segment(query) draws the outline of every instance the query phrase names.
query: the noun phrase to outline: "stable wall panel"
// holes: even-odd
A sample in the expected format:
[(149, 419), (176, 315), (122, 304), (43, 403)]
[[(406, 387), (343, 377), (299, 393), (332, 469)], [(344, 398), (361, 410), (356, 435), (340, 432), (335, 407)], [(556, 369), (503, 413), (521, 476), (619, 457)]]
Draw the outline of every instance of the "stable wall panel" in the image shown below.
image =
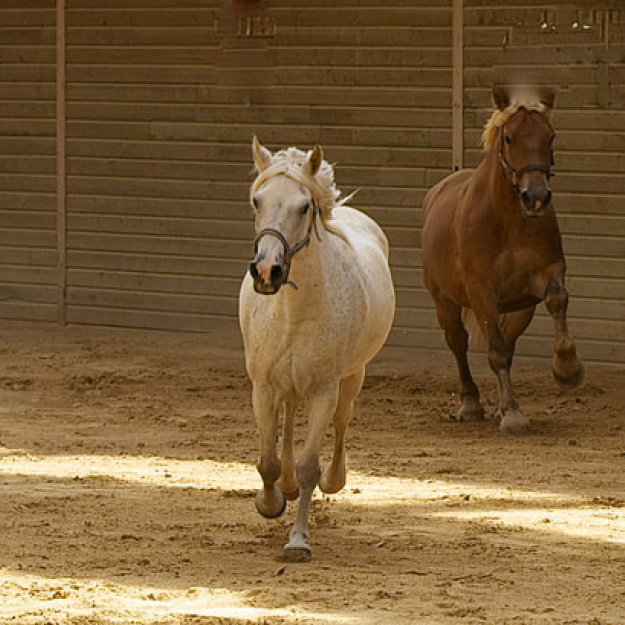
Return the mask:
[(56, 145), (56, 15), (54, 0), (6, 0), (0, 12), (0, 318), (39, 321), (54, 321), (57, 315), (57, 304)]
[[(337, 184), (345, 193), (361, 188), (353, 202), (387, 226), (396, 270), (417, 271), (421, 200), (429, 187), (448, 170), (450, 161), (451, 13), (449, 2), (398, 0), (391, 8), (372, 2), (322, 0), (308, 7), (279, 1), (260, 9), (276, 26), (275, 37), (242, 37), (232, 3), (187, 0), (183, 2), (121, 0), (99, 3), (92, 0), (68, 0), (68, 287), (70, 322), (198, 330), (217, 318), (236, 321), (238, 286), (252, 255), (253, 223), (248, 201), (251, 166), (251, 138), (256, 133), (271, 150), (293, 145), (307, 149), (320, 142), (329, 161), (337, 163)], [(411, 309), (425, 303), (400, 287), (398, 297)]]

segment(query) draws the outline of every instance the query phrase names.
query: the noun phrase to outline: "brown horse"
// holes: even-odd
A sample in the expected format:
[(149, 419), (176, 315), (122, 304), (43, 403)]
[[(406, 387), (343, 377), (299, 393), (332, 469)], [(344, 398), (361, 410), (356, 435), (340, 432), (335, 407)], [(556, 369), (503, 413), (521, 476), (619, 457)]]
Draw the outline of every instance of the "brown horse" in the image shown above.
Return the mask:
[(507, 435), (529, 434), (529, 422), (519, 409), (510, 380), (510, 369), (517, 339), (531, 323), (537, 305), (543, 299), (555, 325), (555, 350), (552, 364), (554, 378), (562, 388), (575, 388), (583, 381), (583, 366), (567, 328), (568, 293), (564, 284), (566, 266), (549, 183), (553, 161), (552, 143), (555, 135), (549, 119), (556, 95), (552, 90), (543, 89), (535, 94), (516, 92), (507, 87), (494, 87), (493, 94), (496, 109), (486, 125), (483, 138), (487, 154), (476, 170), (463, 170), (450, 175), (433, 187), (425, 198), (422, 250), (425, 283), (436, 304), (438, 320), (445, 333), (446, 342), (456, 358), (461, 386), (461, 405), (457, 420), (480, 420), (485, 415), (467, 361), (468, 335), (463, 322), (463, 309), (470, 309), (488, 345), (488, 362), (498, 378), (500, 430)]

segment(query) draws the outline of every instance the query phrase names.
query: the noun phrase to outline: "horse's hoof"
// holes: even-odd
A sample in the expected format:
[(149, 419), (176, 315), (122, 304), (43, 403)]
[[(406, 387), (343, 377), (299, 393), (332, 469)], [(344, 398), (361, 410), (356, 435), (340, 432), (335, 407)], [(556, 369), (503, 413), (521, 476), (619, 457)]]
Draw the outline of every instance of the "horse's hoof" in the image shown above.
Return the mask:
[(277, 486), (284, 496), (288, 501), (292, 501), (296, 500), (299, 496), (300, 492), (299, 487), (296, 481), (292, 483), (290, 487), (288, 486), (281, 479), (277, 482)]
[[(334, 494), (339, 492), (345, 485), (346, 481), (346, 477), (344, 473), (337, 480), (335, 476), (329, 475), (329, 468), (323, 474), (320, 480), (319, 485), (321, 491), (325, 494)], [(332, 478), (334, 477), (334, 481)]]
[(516, 437), (521, 436), (528, 436), (532, 434), (529, 422), (526, 417), (519, 413), (516, 413), (511, 415), (505, 415), (502, 419), (499, 428), (502, 433), (507, 436), (512, 436)]
[(266, 504), (266, 493), (263, 489), (258, 491), (255, 498), (255, 503), (257, 510), (264, 518), (273, 519), (280, 517), (285, 512), (287, 504), (286, 498), (280, 490), (276, 488), (274, 490), (277, 494), (273, 502), (269, 505)]
[(288, 562), (307, 562), (311, 560), (312, 556), (312, 551), (309, 546), (305, 548), (299, 547), (290, 547), (287, 545), (284, 549), (284, 560)]
[(459, 422), (471, 422), (484, 420), (484, 410), (481, 404), (472, 402), (469, 404), (462, 404), (456, 416), (455, 420)]
[(294, 490), (288, 491), (282, 491), (284, 496), (286, 500), (290, 501), (294, 501), (298, 499), (300, 492), (298, 487), (297, 486)]
[(572, 390), (581, 386), (585, 377), (585, 367), (580, 362), (580, 365), (572, 375), (566, 376), (559, 375), (554, 368), (552, 370), (553, 376), (560, 388), (564, 390)]
[(312, 556), (312, 550), (308, 542), (308, 532), (303, 533), (298, 531), (296, 531), (294, 527), (289, 534), (289, 541), (284, 548), (284, 559), (289, 562), (307, 562), (311, 560)]

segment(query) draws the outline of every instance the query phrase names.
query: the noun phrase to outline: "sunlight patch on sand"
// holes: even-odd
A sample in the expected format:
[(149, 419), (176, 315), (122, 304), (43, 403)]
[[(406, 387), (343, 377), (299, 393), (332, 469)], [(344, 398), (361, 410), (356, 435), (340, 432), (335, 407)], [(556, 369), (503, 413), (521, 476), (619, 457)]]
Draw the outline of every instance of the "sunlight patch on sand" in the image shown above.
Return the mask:
[[(587, 498), (577, 495), (515, 489), (440, 480), (376, 476), (351, 471), (347, 488), (330, 499), (355, 506), (420, 506), (423, 513), (441, 518), (461, 520), (523, 528), (563, 535), (589, 538), (612, 543), (625, 544), (625, 509), (615, 506), (589, 507)], [(251, 493), (262, 484), (254, 466), (241, 463), (226, 463), (207, 460), (181, 460), (158, 457), (90, 455), (68, 456), (32, 456), (5, 449), (0, 455), (0, 475), (40, 476), (50, 479), (69, 480), (94, 477), (163, 488), (193, 488), (209, 490), (239, 490)], [(317, 490), (315, 497), (322, 497)]]
[(473, 521), (492, 526), (502, 526), (506, 528), (515, 528), (561, 535), (573, 538), (577, 537), (605, 542), (625, 545), (625, 508), (591, 508), (580, 506), (581, 507), (556, 509), (545, 508), (494, 510), (461, 510), (434, 512), (432, 516), (448, 519), (457, 519), (463, 521)]
[[(260, 487), (261, 481), (255, 467), (247, 464), (233, 462), (227, 463), (208, 460), (184, 460), (147, 456), (80, 455), (72, 456), (37, 456), (6, 451), (0, 454), (0, 474), (32, 476), (43, 476), (55, 479), (101, 477), (159, 487), (169, 487), (229, 490), (252, 490)], [(473, 484), (440, 480), (366, 475), (355, 471), (349, 471), (347, 488), (332, 497), (338, 501), (348, 501), (354, 504), (376, 505), (401, 504), (410, 505), (419, 500), (423, 501), (468, 496), (472, 499), (562, 502), (569, 504), (581, 501), (581, 497), (540, 491), (530, 491), (493, 486), (478, 486)]]
[(300, 622), (350, 624), (363, 622), (362, 617), (304, 611), (297, 607), (274, 608), (254, 606), (255, 597), (246, 597), (246, 592), (235, 592), (221, 588), (196, 587), (185, 590), (163, 589), (119, 584), (106, 581), (80, 580), (69, 578), (48, 578), (31, 575), (18, 575), (10, 571), (0, 569), (0, 603), (2, 607), (1, 617), (6, 619), (13, 618), (22, 625), (46, 622), (53, 618), (55, 622), (77, 617), (101, 619), (107, 623), (165, 623), (171, 625), (179, 621), (177, 617), (193, 616), (231, 619), (237, 623), (291, 623)]

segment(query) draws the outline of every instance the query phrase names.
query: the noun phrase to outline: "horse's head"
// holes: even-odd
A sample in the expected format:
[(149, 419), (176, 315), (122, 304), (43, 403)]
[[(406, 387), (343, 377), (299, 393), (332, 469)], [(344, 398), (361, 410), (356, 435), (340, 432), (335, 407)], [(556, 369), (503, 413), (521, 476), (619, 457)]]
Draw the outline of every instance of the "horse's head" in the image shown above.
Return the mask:
[(253, 155), (258, 177), (252, 187), (250, 197), (255, 213), (256, 236), (255, 243), (255, 258), (250, 264), (250, 273), (253, 279), (255, 292), (263, 294), (276, 294), (284, 283), (294, 285), (288, 280), (292, 257), (309, 244), (313, 227), (316, 233), (316, 222), (319, 211), (311, 187), (323, 161), (323, 151), (318, 145), (306, 155), (298, 150), (292, 149), (273, 155), (253, 137)]
[(493, 89), (493, 98), (498, 109), (491, 119), (498, 121), (491, 131), (491, 138), (493, 149), (497, 149), (503, 172), (518, 192), (523, 213), (527, 217), (541, 217), (551, 202), (552, 192), (549, 183), (553, 161), (553, 142), (555, 134), (549, 120), (549, 114), (554, 105), (555, 95), (553, 90), (543, 89), (537, 93), (527, 95), (511, 92), (509, 88), (498, 86)]

